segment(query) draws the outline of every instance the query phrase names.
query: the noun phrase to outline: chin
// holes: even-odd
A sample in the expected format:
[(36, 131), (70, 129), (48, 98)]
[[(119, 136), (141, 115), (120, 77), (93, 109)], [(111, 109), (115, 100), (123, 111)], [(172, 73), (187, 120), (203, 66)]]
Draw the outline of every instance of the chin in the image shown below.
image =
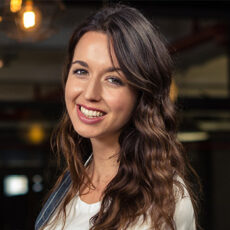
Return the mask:
[(94, 134), (91, 130), (91, 133), (90, 131), (75, 129), (74, 127), (75, 132), (79, 134), (81, 136), (85, 138), (93, 138), (99, 136), (99, 134), (95, 133)]

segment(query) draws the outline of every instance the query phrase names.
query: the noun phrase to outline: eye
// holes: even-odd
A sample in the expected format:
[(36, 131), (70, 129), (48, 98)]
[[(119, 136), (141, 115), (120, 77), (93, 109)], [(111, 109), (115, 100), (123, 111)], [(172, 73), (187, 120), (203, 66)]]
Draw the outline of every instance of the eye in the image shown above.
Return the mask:
[(84, 69), (75, 69), (74, 71), (73, 69), (73, 74), (80, 75), (84, 75), (88, 74), (88, 71)]
[(107, 79), (110, 83), (120, 86), (124, 85), (121, 79), (117, 77), (108, 77)]

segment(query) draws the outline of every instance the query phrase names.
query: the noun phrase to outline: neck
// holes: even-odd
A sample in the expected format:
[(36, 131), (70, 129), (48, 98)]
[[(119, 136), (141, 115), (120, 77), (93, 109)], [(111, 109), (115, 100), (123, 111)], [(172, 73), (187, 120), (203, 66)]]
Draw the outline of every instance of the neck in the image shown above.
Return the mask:
[(102, 183), (108, 183), (116, 174), (118, 170), (119, 164), (118, 160), (118, 156), (120, 148), (118, 141), (110, 140), (105, 141), (105, 139), (102, 140), (102, 141), (94, 139), (91, 139), (92, 146), (93, 152), (93, 159), (92, 166), (90, 172), (92, 179), (93, 183), (99, 184)]

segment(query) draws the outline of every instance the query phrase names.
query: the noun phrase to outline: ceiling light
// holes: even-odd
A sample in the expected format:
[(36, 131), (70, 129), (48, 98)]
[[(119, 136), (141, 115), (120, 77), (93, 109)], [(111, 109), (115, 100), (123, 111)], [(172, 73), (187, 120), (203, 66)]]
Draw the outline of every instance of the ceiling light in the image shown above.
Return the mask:
[(198, 123), (198, 127), (203, 130), (206, 131), (212, 132), (219, 131), (224, 131), (229, 132), (230, 130), (230, 121), (224, 120), (221, 121), (221, 120), (218, 121), (212, 120), (208, 121), (199, 121)]
[(4, 63), (3, 59), (0, 59), (0, 69), (3, 68), (4, 64)]
[(40, 24), (41, 19), (41, 15), (39, 11), (33, 6), (33, 2), (31, 0), (27, 0), (24, 7), (21, 12), (21, 28), (26, 31), (28, 31), (36, 29)]
[(172, 101), (176, 101), (176, 100), (178, 97), (178, 88), (174, 80), (174, 78), (171, 83), (170, 90), (170, 98)]
[(21, 10), (22, 2), (22, 0), (11, 0), (10, 3), (10, 11), (13, 13), (15, 13)]
[(204, 141), (209, 139), (209, 134), (206, 132), (198, 131), (195, 131), (191, 132), (179, 132), (177, 136), (178, 136), (178, 139), (182, 142), (195, 142)]
[(32, 11), (27, 11), (23, 13), (23, 24), (26, 29), (30, 28), (35, 26), (35, 13)]
[(30, 128), (28, 132), (28, 138), (31, 143), (37, 144), (41, 143), (44, 139), (45, 137), (45, 132), (43, 127), (39, 124), (33, 124)]

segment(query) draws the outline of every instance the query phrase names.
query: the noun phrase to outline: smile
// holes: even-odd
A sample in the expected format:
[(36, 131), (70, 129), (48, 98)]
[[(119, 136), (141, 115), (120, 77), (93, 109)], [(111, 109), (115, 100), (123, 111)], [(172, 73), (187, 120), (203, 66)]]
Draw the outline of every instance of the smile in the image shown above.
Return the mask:
[(100, 117), (104, 115), (103, 113), (96, 110), (91, 110), (84, 108), (86, 107), (80, 106), (80, 110), (85, 116), (89, 118)]
[(97, 110), (97, 109), (86, 107), (81, 105), (77, 105), (77, 111), (79, 119), (84, 123), (90, 125), (95, 124), (102, 121), (105, 117), (106, 113), (102, 111)]

